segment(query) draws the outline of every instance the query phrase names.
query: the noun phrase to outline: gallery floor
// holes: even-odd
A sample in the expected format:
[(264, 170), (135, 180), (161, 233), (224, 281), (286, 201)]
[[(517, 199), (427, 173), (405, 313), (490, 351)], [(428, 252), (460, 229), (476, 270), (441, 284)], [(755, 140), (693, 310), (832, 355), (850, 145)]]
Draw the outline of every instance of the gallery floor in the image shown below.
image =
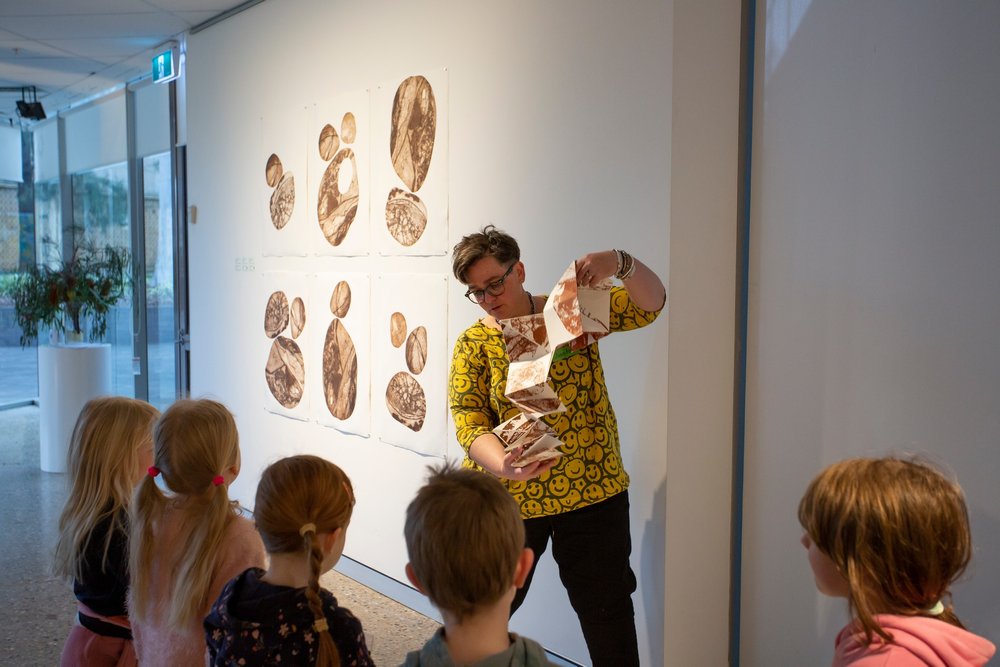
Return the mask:
[[(54, 578), (50, 572), (51, 555), (57, 535), (58, 520), (66, 495), (66, 475), (41, 472), (39, 468), (39, 409), (33, 406), (0, 411), (0, 541), (0, 599), (3, 603), (0, 613), (0, 665), (57, 665), (63, 642), (74, 620), (75, 602), (68, 584)], [(324, 577), (322, 584), (334, 593), (340, 603), (350, 609), (361, 619), (374, 661), (380, 665), (399, 665), (408, 651), (418, 648), (437, 629), (437, 623), (334, 571)]]

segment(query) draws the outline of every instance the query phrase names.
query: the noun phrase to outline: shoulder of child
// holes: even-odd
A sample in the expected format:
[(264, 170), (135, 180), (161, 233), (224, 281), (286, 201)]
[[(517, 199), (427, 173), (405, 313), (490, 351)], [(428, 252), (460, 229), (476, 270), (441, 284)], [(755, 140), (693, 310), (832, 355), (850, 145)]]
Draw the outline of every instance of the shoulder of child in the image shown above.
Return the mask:
[(236, 517), (227, 528), (221, 547), (220, 559), (222, 566), (229, 574), (224, 580), (227, 581), (251, 567), (266, 568), (266, 552), (260, 536), (252, 522), (242, 517)]
[(326, 616), (330, 633), (341, 652), (342, 664), (361, 667), (372, 665), (370, 654), (366, 641), (361, 621), (348, 609), (338, 605), (336, 598), (328, 590), (321, 589), (320, 594), (324, 601), (324, 612)]
[(549, 661), (548, 656), (541, 644), (531, 639), (517, 635), (512, 633), (512, 637), (515, 648), (515, 656), (519, 659), (515, 664), (527, 667), (545, 667), (556, 664)]

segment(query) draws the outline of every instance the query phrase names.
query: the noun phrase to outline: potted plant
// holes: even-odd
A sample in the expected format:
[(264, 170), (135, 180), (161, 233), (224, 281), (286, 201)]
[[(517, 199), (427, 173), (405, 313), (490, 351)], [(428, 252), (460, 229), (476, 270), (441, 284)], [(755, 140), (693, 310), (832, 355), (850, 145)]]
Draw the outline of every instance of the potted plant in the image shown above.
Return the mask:
[(25, 347), (38, 339), (40, 327), (47, 327), (53, 332), (64, 334), (73, 344), (40, 346), (38, 352), (38, 373), (40, 420), (40, 467), (45, 472), (65, 472), (67, 449), (76, 417), (86, 402), (92, 398), (112, 393), (112, 349), (107, 343), (82, 343), (84, 323), (88, 322), (91, 339), (100, 339), (106, 333), (108, 313), (124, 295), (132, 281), (132, 263), (128, 250), (109, 246), (103, 248), (87, 245), (77, 248), (68, 260), (35, 266), (17, 275), (4, 289), (13, 301), (16, 319), (21, 329), (20, 343)]
[(71, 340), (79, 341), (83, 340), (83, 323), (89, 321), (90, 339), (99, 339), (106, 334), (108, 313), (123, 296), (131, 283), (131, 257), (127, 250), (108, 245), (102, 248), (86, 245), (77, 247), (69, 259), (52, 265), (38, 265), (18, 274), (6, 289), (13, 302), (16, 320), (21, 329), (20, 345), (27, 346), (38, 339), (40, 327), (45, 326)]

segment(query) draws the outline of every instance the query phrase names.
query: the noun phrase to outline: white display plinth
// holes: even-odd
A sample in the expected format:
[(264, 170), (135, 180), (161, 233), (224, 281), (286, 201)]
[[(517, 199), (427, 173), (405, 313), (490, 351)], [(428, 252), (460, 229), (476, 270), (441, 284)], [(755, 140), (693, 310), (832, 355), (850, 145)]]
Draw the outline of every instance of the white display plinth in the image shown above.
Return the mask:
[(38, 347), (38, 370), (40, 414), (40, 466), (42, 471), (64, 473), (67, 469), (67, 455), (70, 440), (77, 417), (87, 401), (95, 397), (112, 393), (112, 350), (110, 344), (96, 344), (77, 343), (71, 344), (44, 346)]

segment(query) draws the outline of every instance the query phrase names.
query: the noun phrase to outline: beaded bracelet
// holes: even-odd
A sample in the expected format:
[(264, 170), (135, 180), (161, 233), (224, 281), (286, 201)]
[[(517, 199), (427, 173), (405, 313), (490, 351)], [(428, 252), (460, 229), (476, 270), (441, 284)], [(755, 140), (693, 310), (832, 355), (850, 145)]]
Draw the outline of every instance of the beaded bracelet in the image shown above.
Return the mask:
[(623, 281), (630, 279), (634, 275), (636, 268), (635, 260), (630, 254), (625, 251), (615, 249), (618, 259), (618, 268), (614, 276)]

